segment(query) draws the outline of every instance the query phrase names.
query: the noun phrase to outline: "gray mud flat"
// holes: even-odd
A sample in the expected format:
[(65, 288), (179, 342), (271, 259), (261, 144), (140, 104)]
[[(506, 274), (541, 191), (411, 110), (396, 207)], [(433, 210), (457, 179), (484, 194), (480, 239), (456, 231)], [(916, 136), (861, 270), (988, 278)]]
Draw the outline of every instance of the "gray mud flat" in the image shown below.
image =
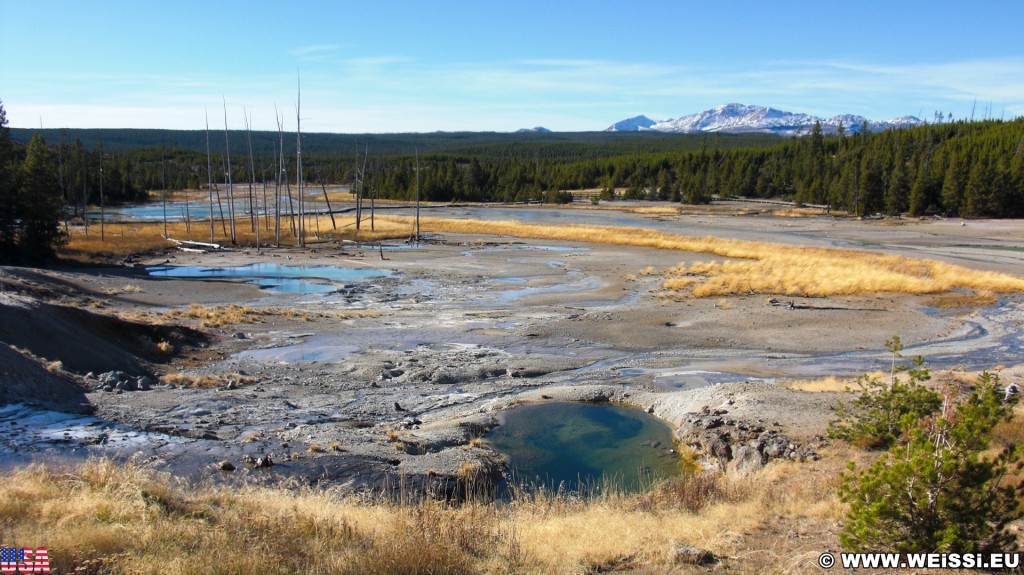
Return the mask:
[[(198, 388), (154, 384), (148, 389), (106, 390), (99, 380), (82, 378), (88, 364), (68, 361), (94, 414), (65, 417), (19, 403), (0, 412), (0, 457), (15, 460), (103, 455), (138, 458), (194, 479), (320, 482), (360, 492), (438, 491), (457, 495), (468, 481), (498, 481), (508, 470), (503, 457), (482, 436), (502, 422), (502, 411), (525, 401), (616, 401), (641, 407), (671, 425), (683, 442), (689, 426), (715, 422), (808, 439), (822, 432), (837, 396), (794, 391), (773, 385), (778, 378), (849, 375), (888, 369), (884, 340), (898, 333), (907, 345), (906, 356), (921, 353), (943, 367), (985, 368), (1013, 362), (1023, 348), (1018, 327), (1024, 316), (1021, 296), (1005, 296), (992, 308), (937, 312), (923, 307), (923, 298), (887, 295), (821, 299), (793, 298), (792, 308), (766, 305), (762, 296), (735, 296), (725, 306), (712, 299), (665, 303), (652, 296), (660, 288), (657, 277), (626, 278), (649, 266), (660, 270), (705, 256), (632, 247), (451, 235), (408, 249), (385, 250), (329, 245), (311, 251), (279, 250), (167, 255), (141, 263), (148, 266), (223, 268), (269, 262), (281, 266), (327, 266), (388, 272), (355, 280), (316, 279), (332, 287), (325, 293), (274, 293), (236, 278), (153, 277), (140, 268), (39, 272), (36, 280), (102, 299), (111, 308), (127, 312), (231, 304), (294, 310), (297, 315), (266, 315), (259, 322), (207, 329), (196, 360), (169, 365), (142, 363), (107, 367), (161, 373), (172, 368), (190, 375), (232, 376), (213, 386)], [(898, 236), (863, 223), (705, 216), (660, 219), (655, 226), (671, 231), (819, 245), (864, 241), (886, 252), (939, 257), (970, 267), (977, 253), (958, 246), (974, 241), (954, 226), (907, 227)], [(1003, 271), (1020, 270), (1024, 253), (1004, 248), (1000, 260), (975, 266)], [(651, 221), (632, 214), (585, 215), (615, 225), (647, 226)], [(100, 295), (127, 283), (138, 288), (116, 296)], [(1014, 247), (1023, 239), (1006, 232), (1003, 246)], [(1000, 249), (1000, 241), (985, 239), (985, 251)], [(544, 223), (544, 211), (534, 210), (529, 218)]]

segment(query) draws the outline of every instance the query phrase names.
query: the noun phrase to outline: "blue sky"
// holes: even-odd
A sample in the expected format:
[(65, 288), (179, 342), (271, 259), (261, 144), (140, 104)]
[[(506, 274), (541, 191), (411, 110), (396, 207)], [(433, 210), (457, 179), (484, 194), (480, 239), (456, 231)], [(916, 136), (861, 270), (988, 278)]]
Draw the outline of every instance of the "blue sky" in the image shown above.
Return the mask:
[(558, 131), (603, 129), (614, 122), (643, 113), (657, 120), (684, 115), (734, 101), (826, 116), (852, 112), (875, 120), (915, 114), (929, 120), (937, 109), (961, 119), (970, 115), (1012, 118), (1024, 115), (1024, 1), (694, 1), (415, 1), (365, 0), (304, 1), (0, 0), (0, 97), (13, 127), (110, 127), (203, 129), (206, 109), (213, 127), (223, 128), (225, 100), (230, 127), (242, 129), (248, 112), (254, 129), (276, 129), (275, 106), (284, 116), (285, 130), (295, 129), (296, 79), (301, 74), (304, 132), (507, 131), (540, 125)]

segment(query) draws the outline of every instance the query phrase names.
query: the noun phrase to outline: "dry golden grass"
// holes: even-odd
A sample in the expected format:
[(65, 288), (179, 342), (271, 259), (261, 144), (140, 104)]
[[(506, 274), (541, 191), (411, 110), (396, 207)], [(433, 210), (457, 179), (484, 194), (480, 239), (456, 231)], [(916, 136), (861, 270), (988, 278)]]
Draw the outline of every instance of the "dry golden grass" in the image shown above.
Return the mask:
[(158, 206), (166, 194), (167, 201), (171, 202), (188, 200), (201, 202), (208, 198), (208, 191), (203, 189), (187, 189), (183, 190), (149, 190), (148, 192), (150, 201), (155, 202)]
[[(421, 229), (438, 232), (503, 235), (518, 237), (626, 245), (714, 255), (723, 260), (682, 264), (670, 270), (663, 288), (670, 292), (686, 290), (694, 297), (707, 297), (754, 293), (799, 296), (832, 296), (880, 293), (937, 294), (959, 289), (999, 293), (1024, 292), (1024, 279), (1006, 274), (974, 270), (942, 262), (845, 249), (805, 247), (711, 237), (700, 238), (674, 235), (648, 229), (593, 226), (540, 225), (511, 221), (488, 221), (421, 218)], [(408, 225), (409, 218), (387, 218)]]
[(457, 474), (459, 478), (466, 480), (473, 480), (481, 475), (484, 469), (482, 464), (475, 462), (464, 462), (458, 470)]
[(989, 307), (998, 304), (998, 297), (993, 293), (989, 291), (981, 291), (973, 293), (949, 293), (936, 295), (931, 297), (926, 300), (925, 305), (942, 309), (947, 309), (967, 307)]
[(117, 295), (128, 294), (143, 293), (144, 289), (139, 286), (134, 284), (125, 284), (127, 285), (116, 287), (110, 287), (103, 290), (107, 295)]
[[(801, 208), (786, 208), (769, 211), (772, 216), (781, 217), (794, 218), (815, 217), (827, 212), (820, 208), (811, 208), (803, 207)], [(830, 212), (836, 215), (845, 215), (845, 212), (838, 212)]]
[(172, 371), (161, 376), (160, 379), (163, 383), (187, 387), (197, 388), (210, 387), (220, 387), (232, 382), (238, 384), (244, 384), (256, 382), (254, 378), (235, 373), (227, 374), (189, 374), (177, 371)]
[[(787, 572), (786, 557), (808, 546), (835, 548), (835, 526), (843, 511), (835, 495), (842, 453), (831, 463), (776, 463), (745, 479), (708, 475), (686, 482), (668, 483), (645, 495), (610, 494), (591, 501), (550, 493), (518, 498), (506, 506), (480, 500), (454, 504), (426, 500), (402, 503), (365, 498), (345, 499), (330, 491), (237, 487), (184, 487), (139, 465), (96, 460), (68, 469), (51, 469), (36, 465), (7, 474), (0, 483), (0, 518), (8, 535), (27, 544), (45, 541), (56, 573), (101, 566), (103, 573), (189, 574), (212, 571), (223, 574), (474, 573), (555, 575), (594, 572), (630, 567), (660, 572), (672, 569), (666, 553), (674, 545), (692, 545), (711, 550), (737, 572)], [(792, 537), (777, 526), (785, 522), (809, 526), (811, 535)], [(765, 548), (772, 550), (778, 563), (765, 560)]]
[[(220, 306), (205, 306), (197, 304), (192, 304), (186, 308), (170, 310), (151, 316), (160, 321), (187, 319), (198, 320), (200, 327), (224, 327), (246, 323), (259, 323), (266, 317), (285, 317), (307, 321), (313, 321), (317, 319), (352, 319), (378, 316), (381, 312), (370, 310), (313, 311), (287, 307), (255, 307), (232, 304)], [(132, 318), (137, 319), (144, 317), (137, 314)]]
[[(988, 448), (981, 455), (988, 458), (998, 457), (1003, 451), (1018, 449), (1024, 444), (1024, 405), (1019, 402), (1014, 407), (1009, 418), (998, 423), (992, 431), (992, 438)], [(1024, 469), (1011, 469), (1001, 482), (1005, 485), (1016, 485), (1024, 481)]]
[(263, 431), (258, 431), (249, 434), (241, 438), (240, 441), (244, 443), (247, 443), (259, 441), (266, 439), (266, 435)]
[(940, 389), (946, 385), (953, 384), (962, 389), (970, 389), (977, 385), (981, 377), (981, 372), (973, 371), (967, 371), (957, 368), (947, 370), (931, 371), (931, 385), (937, 389)]
[[(99, 224), (90, 225), (88, 237), (82, 227), (71, 228), (69, 242), (60, 251), (61, 257), (84, 262), (92, 262), (124, 257), (133, 254), (163, 250), (174, 247), (173, 243), (163, 237), (163, 222), (146, 222), (142, 223), (109, 223), (105, 225), (102, 240)], [(329, 240), (347, 240), (370, 242), (411, 236), (412, 228), (407, 225), (400, 226), (377, 217), (373, 232), (365, 217), (362, 229), (356, 232), (354, 216), (335, 215), (333, 226), (329, 214), (306, 217), (306, 239), (307, 245)], [(183, 222), (169, 222), (167, 236), (175, 239), (205, 242), (211, 242), (209, 221), (193, 222), (188, 226)], [(236, 243), (241, 246), (256, 246), (256, 235), (247, 218), (241, 218), (236, 221)], [(281, 245), (297, 245), (296, 236), (292, 234), (290, 222), (282, 218)], [(229, 235), (224, 233), (221, 223), (216, 221), (213, 242), (226, 246), (230, 245)], [(272, 227), (269, 231), (263, 225), (260, 229), (260, 245), (270, 245), (276, 240)]]
[(223, 306), (204, 306), (197, 304), (191, 304), (188, 308), (182, 309), (169, 310), (161, 314), (168, 319), (198, 319), (201, 327), (220, 327), (245, 323), (252, 323), (258, 321), (261, 315), (256, 308), (234, 304)]
[(123, 257), (136, 253), (159, 250), (169, 247), (171, 244), (161, 237), (162, 224), (106, 224), (102, 239), (99, 225), (91, 225), (87, 237), (84, 228), (71, 228), (69, 242), (59, 250), (60, 257), (88, 263)]
[(1019, 404), (1014, 407), (1012, 416), (1009, 420), (1001, 422), (994, 428), (992, 444), (994, 448), (1000, 449), (1010, 448), (1016, 446), (1024, 445), (1024, 405)]
[(818, 392), (844, 392), (854, 387), (854, 380), (847, 378), (842, 378), (834, 376), (828, 376), (824, 377), (811, 379), (795, 379), (783, 381), (779, 384), (791, 389), (803, 391)]
[[(683, 210), (677, 206), (615, 206), (607, 209), (611, 209), (644, 215), (661, 215), (672, 216), (679, 215)], [(602, 208), (600, 205), (594, 207)]]
[(677, 215), (683, 212), (682, 207), (678, 206), (649, 206), (645, 207), (632, 208), (633, 213), (663, 215)]

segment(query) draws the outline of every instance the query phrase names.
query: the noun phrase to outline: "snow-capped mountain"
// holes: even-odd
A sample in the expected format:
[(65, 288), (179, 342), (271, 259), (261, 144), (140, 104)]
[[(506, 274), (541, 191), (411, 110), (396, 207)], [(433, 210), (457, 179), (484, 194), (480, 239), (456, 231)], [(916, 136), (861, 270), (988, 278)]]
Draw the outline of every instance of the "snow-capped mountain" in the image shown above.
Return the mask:
[(551, 133), (551, 130), (541, 126), (538, 126), (533, 128), (523, 128), (516, 131), (516, 133)]
[(655, 122), (645, 127), (634, 119), (650, 120), (643, 115), (614, 124), (606, 131), (649, 130), (676, 133), (725, 132), (729, 133), (762, 132), (784, 135), (801, 135), (810, 133), (815, 122), (819, 122), (824, 133), (836, 133), (841, 125), (849, 133), (859, 132), (865, 121), (870, 131), (881, 131), (898, 127), (911, 126), (923, 124), (917, 117), (907, 116), (885, 121), (872, 121), (858, 115), (843, 114), (830, 118), (822, 118), (807, 114), (787, 112), (768, 107), (738, 104), (732, 103), (691, 115)]
[(650, 128), (657, 123), (657, 122), (644, 115), (639, 115), (634, 117), (618, 122), (606, 129), (606, 131), (637, 131)]

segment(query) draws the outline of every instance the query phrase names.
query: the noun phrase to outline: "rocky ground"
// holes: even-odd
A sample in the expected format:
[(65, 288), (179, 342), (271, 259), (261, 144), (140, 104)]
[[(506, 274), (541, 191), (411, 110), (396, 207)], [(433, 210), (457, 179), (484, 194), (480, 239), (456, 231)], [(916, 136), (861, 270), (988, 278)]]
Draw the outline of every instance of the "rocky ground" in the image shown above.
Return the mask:
[[(104, 454), (154, 461), (192, 479), (323, 482), (364, 490), (433, 488), (455, 493), (468, 477), (498, 477), (503, 459), (476, 438), (500, 422), (499, 412), (523, 401), (617, 401), (641, 407), (675, 427), (680, 442), (694, 447), (707, 463), (742, 473), (773, 457), (814, 458), (838, 394), (791, 390), (776, 383), (782, 379), (886, 370), (889, 359), (882, 342), (898, 333), (909, 346), (905, 355), (924, 354), (938, 366), (978, 368), (1012, 364), (1020, 352), (1019, 325), (1024, 317), (1019, 296), (1004, 296), (992, 308), (940, 310), (925, 307), (926, 298), (886, 295), (823, 299), (786, 298), (785, 305), (771, 305), (763, 295), (667, 302), (654, 297), (660, 279), (637, 273), (646, 268), (664, 269), (699, 256), (642, 248), (443, 234), (414, 247), (395, 242), (387, 251), (348, 245), (320, 245), (315, 250), (274, 249), (150, 255), (121, 268), (0, 269), (0, 356), (5, 372), (0, 394), (0, 454), (7, 462)], [(819, 245), (844, 245), (947, 260), (970, 267), (1019, 273), (1024, 255), (1022, 233), (1006, 222), (911, 222), (898, 226), (821, 217), (800, 219), (720, 213), (653, 219), (615, 212), (622, 225), (651, 225), (691, 233)], [(149, 276), (147, 265), (226, 267), (257, 262), (388, 270), (389, 276), (335, 284), (338, 290), (324, 295), (274, 294), (239, 279), (183, 279)], [(203, 328), (197, 319), (159, 315), (195, 304), (212, 309), (233, 303), (274, 313), (254, 314), (258, 321)]]

